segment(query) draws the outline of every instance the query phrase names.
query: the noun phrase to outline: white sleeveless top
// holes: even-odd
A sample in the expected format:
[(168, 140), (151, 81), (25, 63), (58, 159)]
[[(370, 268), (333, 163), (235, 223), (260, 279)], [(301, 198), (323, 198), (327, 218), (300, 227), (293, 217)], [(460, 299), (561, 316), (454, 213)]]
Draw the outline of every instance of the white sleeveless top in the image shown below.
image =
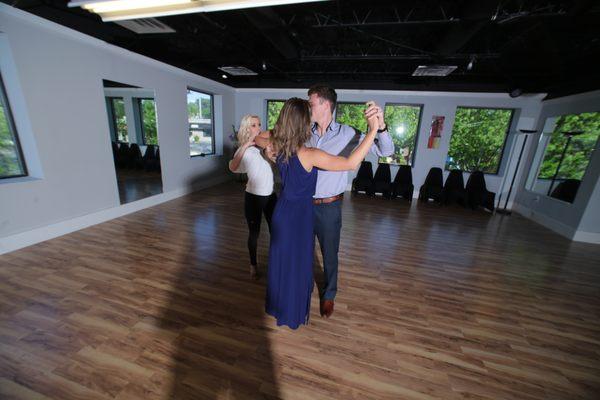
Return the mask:
[(245, 152), (240, 164), (235, 172), (238, 173), (246, 173), (248, 176), (248, 182), (246, 186), (246, 192), (256, 195), (263, 196), (270, 196), (273, 192), (273, 174), (270, 163), (264, 159), (259, 149), (254, 146), (250, 146)]

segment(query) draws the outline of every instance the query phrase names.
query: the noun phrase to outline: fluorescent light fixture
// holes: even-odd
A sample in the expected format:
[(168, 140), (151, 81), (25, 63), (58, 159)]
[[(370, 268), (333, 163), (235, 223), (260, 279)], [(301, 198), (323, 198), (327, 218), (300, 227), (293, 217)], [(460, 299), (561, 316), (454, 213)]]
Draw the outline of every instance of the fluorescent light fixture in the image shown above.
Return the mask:
[(261, 7), (313, 2), (326, 0), (260, 0), (256, 1), (246, 0), (75, 0), (68, 3), (68, 7), (81, 7), (95, 13), (99, 14), (104, 22), (123, 20), (164, 16), (192, 13), (221, 11), (239, 9)]

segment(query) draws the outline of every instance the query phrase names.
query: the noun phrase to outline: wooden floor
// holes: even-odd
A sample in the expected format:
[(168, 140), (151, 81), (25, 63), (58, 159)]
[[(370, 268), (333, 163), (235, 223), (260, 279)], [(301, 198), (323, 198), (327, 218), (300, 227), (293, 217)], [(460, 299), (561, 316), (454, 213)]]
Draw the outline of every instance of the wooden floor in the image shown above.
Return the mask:
[[(264, 312), (265, 279), (255, 282), (248, 280), (245, 222), (243, 218), (243, 185), (232, 182), (0, 257), (0, 399), (278, 399), (600, 399), (600, 246), (573, 243), (519, 216), (502, 217), (456, 208), (446, 208), (359, 196), (345, 199), (338, 294), (335, 313), (330, 320), (319, 318), (317, 290), (313, 295), (310, 325), (295, 331), (278, 327)], [(263, 273), (269, 234), (262, 232), (259, 255)]]
[(121, 168), (117, 168), (116, 171), (118, 188), (119, 190), (120, 203), (124, 204), (162, 193), (162, 179), (160, 171), (146, 171), (137, 169)]

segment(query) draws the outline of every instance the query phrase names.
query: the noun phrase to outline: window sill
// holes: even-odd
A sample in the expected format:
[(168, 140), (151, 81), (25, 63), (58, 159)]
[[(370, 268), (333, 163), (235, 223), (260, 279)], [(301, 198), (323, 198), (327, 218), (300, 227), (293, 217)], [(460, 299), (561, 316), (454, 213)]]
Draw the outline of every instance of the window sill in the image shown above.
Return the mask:
[[(493, 173), (483, 172), (484, 175), (491, 176), (504, 176), (499, 174), (499, 172)], [(470, 171), (464, 170), (461, 172), (465, 173), (469, 173), (470, 174), (475, 171)], [(449, 172), (453, 170), (449, 169), (444, 168), (444, 171), (447, 172)]]
[(31, 182), (40, 181), (43, 179), (41, 178), (34, 177), (30, 176), (21, 176), (23, 177), (6, 178), (0, 179), (0, 186), (3, 185), (17, 183), (24, 183)]
[(213, 153), (210, 154), (199, 155), (195, 155), (189, 157), (192, 159), (203, 158), (211, 158), (221, 156), (221, 154)]

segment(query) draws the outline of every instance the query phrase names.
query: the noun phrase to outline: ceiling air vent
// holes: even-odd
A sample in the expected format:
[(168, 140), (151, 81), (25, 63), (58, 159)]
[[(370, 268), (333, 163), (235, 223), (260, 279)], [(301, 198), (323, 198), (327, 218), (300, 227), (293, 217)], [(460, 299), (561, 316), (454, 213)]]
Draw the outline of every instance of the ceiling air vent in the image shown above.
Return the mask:
[(233, 76), (250, 76), (257, 75), (259, 74), (245, 67), (239, 66), (225, 66), (223, 67), (219, 67), (219, 71), (220, 70), (229, 74)]
[(416, 70), (413, 72), (412, 76), (446, 76), (453, 72), (458, 66), (434, 65), (429, 66), (418, 66)]
[(115, 21), (115, 23), (138, 34), (152, 34), (169, 33), (173, 33), (176, 31), (165, 24), (154, 18), (146, 18), (142, 19), (135, 19), (131, 20)]

